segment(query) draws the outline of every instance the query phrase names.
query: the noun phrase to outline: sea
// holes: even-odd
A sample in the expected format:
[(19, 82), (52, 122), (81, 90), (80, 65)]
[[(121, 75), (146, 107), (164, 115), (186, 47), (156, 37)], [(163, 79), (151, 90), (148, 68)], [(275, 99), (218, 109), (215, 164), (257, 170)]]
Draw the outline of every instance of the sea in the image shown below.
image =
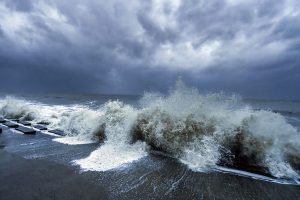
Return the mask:
[[(39, 124), (53, 130), (62, 130), (66, 135), (51, 138), (51, 141), (72, 146), (88, 144), (97, 145), (85, 157), (70, 161), (71, 165), (79, 166), (82, 171), (110, 171), (125, 167), (142, 159), (152, 154), (158, 154), (167, 158), (174, 159), (192, 171), (198, 173), (209, 173), (213, 171), (223, 171), (280, 183), (299, 184), (300, 166), (300, 101), (247, 99), (237, 95), (229, 95), (222, 93), (209, 93), (203, 94), (196, 89), (180, 84), (166, 94), (151, 92), (146, 92), (142, 95), (85, 95), (45, 94), (0, 94), (0, 117), (12, 120), (28, 121), (34, 124)], [(54, 135), (47, 131), (42, 131), (42, 134)]]

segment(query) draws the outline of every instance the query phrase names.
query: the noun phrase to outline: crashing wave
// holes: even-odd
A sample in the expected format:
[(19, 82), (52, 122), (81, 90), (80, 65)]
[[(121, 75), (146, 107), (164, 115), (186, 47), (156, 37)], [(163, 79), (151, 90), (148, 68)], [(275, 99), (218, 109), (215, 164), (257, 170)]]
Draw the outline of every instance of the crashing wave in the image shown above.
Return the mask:
[(146, 155), (149, 148), (157, 150), (176, 158), (195, 171), (206, 171), (221, 165), (245, 170), (280, 178), (299, 179), (300, 160), (300, 137), (296, 128), (286, 122), (286, 118), (279, 114), (271, 111), (261, 110), (255, 110), (248, 106), (243, 104), (239, 97), (235, 95), (229, 96), (222, 94), (215, 94), (201, 95), (196, 89), (186, 87), (183, 83), (179, 83), (167, 96), (151, 93), (146, 93), (140, 101), (140, 107), (136, 108), (118, 101), (109, 101), (96, 109), (92, 109), (85, 106), (76, 105), (68, 106), (51, 106), (24, 101), (12, 98), (6, 98), (0, 104), (0, 116), (28, 119), (38, 122), (47, 122), (51, 128), (63, 129), (67, 134), (66, 140), (60, 142), (68, 142), (67, 138), (71, 136), (78, 140), (105, 141), (102, 145), (87, 158), (74, 162), (87, 169), (107, 170), (138, 159)]
[(165, 97), (152, 95), (152, 94), (145, 95), (143, 102), (143, 108), (139, 114), (134, 129), (134, 136), (139, 140), (145, 141), (154, 148), (165, 152), (179, 159), (196, 171), (203, 171), (218, 165), (222, 165), (241, 168), (265, 174), (270, 174), (275, 177), (298, 178), (297, 170), (299, 166), (300, 139), (299, 135), (294, 127), (287, 123), (284, 117), (270, 111), (254, 111), (250, 107), (241, 105), (240, 100), (235, 96), (227, 97), (223, 95), (213, 94), (205, 96), (199, 94), (196, 89), (190, 89), (181, 85)]
[(101, 136), (100, 127), (96, 125), (98, 124), (98, 120), (102, 115), (101, 110), (94, 110), (82, 105), (72, 105), (68, 106), (60, 105), (48, 105), (36, 102), (24, 100), (9, 96), (8, 96), (0, 100), (0, 116), (10, 119), (15, 119), (27, 121), (31, 121), (34, 123), (43, 124), (47, 125), (49, 129), (59, 129), (63, 130), (70, 137), (75, 136), (79, 139), (86, 140), (94, 140)]

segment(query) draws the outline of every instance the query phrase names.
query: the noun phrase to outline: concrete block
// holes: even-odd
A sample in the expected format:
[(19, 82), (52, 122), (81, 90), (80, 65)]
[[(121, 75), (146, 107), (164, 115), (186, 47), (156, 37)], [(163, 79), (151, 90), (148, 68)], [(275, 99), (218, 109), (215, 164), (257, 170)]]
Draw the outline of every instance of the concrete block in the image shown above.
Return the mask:
[(19, 124), (21, 124), (25, 126), (31, 126), (31, 123), (26, 121), (19, 121)]
[(2, 124), (10, 128), (15, 128), (19, 127), (19, 125), (15, 123), (11, 122), (9, 122), (9, 121)]
[(0, 123), (4, 123), (8, 121), (7, 120), (3, 118), (0, 118)]
[(20, 126), (17, 128), (16, 129), (16, 130), (21, 132), (25, 134), (35, 134), (36, 132), (34, 129)]
[(5, 120), (15, 122), (17, 123), (21, 120), (14, 118), (8, 118)]
[(56, 129), (54, 130), (49, 130), (48, 132), (56, 134), (61, 136), (65, 136), (66, 134), (61, 130)]
[(41, 121), (36, 124), (43, 125), (49, 125), (50, 123), (45, 121)]
[(47, 127), (40, 125), (34, 125), (33, 127), (40, 130), (47, 130)]

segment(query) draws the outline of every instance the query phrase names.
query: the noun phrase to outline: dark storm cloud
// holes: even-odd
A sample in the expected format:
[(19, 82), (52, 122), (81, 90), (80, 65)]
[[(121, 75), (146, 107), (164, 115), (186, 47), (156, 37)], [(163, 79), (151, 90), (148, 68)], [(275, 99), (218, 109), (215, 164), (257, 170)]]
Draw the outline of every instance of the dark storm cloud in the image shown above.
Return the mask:
[(4, 33), (0, 25), (0, 37), (4, 37)]
[(91, 0), (83, 1), (58, 1), (3, 0), (0, 4), (0, 67), (1, 71), (0, 90), (5, 91), (53, 92), (110, 93), (134, 94), (149, 90), (167, 91), (174, 83), (178, 76), (182, 76), (187, 83), (197, 87), (204, 92), (220, 90), (239, 93), (247, 97), (300, 99), (299, 89), (300, 59), (300, 13), (298, 1), (248, 0), (217, 0), (203, 1), (189, 0), (185, 1), (175, 0), (128, 2), (116, 0), (107, 2)]
[(32, 1), (30, 0), (12, 0), (14, 1), (8, 0), (4, 0), (5, 5), (11, 9), (13, 10), (25, 12), (28, 12), (32, 10)]
[(300, 39), (300, 34), (299, 36), (300, 30), (300, 20), (299, 16), (294, 16), (290, 17), (287, 17), (281, 20), (280, 21), (277, 25), (274, 31), (274, 35), (276, 36), (277, 35), (282, 39), (292, 39), (296, 38)]

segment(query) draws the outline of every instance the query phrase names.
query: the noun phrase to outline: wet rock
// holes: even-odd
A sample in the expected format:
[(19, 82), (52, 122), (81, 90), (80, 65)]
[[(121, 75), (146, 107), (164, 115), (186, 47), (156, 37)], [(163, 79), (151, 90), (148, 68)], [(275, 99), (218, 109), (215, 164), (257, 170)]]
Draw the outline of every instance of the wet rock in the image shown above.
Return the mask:
[(39, 130), (47, 130), (47, 127), (40, 125), (34, 125), (33, 127)]
[(7, 120), (3, 118), (0, 118), (0, 123), (4, 123), (8, 121)]
[(36, 132), (34, 129), (20, 126), (17, 128), (16, 129), (16, 130), (21, 132), (25, 134), (35, 134)]
[(19, 121), (19, 124), (21, 124), (25, 126), (31, 126), (31, 123), (26, 121)]
[(64, 131), (56, 129), (54, 130), (50, 130), (47, 132), (53, 133), (57, 135), (63, 136), (67, 135), (64, 133)]
[(50, 125), (50, 122), (46, 121), (41, 121), (36, 124), (43, 125)]
[(19, 125), (15, 123), (11, 122), (6, 122), (2, 124), (10, 128), (15, 128), (19, 127)]
[(105, 130), (105, 124), (102, 124), (97, 130), (94, 134), (97, 139), (100, 141), (98, 142), (102, 142), (106, 139)]

